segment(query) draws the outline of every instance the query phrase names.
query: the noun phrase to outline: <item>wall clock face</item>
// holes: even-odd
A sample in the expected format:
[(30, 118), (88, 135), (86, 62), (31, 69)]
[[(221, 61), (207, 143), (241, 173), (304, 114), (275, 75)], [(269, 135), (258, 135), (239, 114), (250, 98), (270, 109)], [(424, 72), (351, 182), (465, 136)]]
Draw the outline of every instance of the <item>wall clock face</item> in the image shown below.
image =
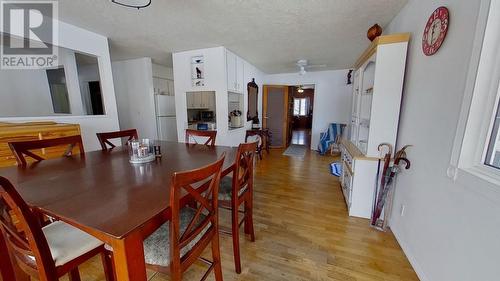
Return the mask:
[(439, 49), (443, 43), (445, 39), (448, 30), (449, 22), (449, 10), (445, 7), (440, 7), (433, 12), (428, 21), (424, 30), (422, 42), (422, 46), (424, 54), (428, 56), (434, 55)]

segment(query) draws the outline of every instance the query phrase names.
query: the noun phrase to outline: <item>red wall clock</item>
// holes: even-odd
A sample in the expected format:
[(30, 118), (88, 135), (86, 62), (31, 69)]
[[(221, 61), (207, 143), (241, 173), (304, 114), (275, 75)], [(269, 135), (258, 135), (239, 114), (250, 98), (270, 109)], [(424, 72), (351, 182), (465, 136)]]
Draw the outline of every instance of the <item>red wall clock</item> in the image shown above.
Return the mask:
[(435, 54), (439, 49), (443, 43), (445, 39), (448, 30), (449, 24), (449, 10), (445, 7), (438, 7), (432, 14), (429, 18), (423, 33), (422, 44), (423, 51), (425, 55), (430, 56)]

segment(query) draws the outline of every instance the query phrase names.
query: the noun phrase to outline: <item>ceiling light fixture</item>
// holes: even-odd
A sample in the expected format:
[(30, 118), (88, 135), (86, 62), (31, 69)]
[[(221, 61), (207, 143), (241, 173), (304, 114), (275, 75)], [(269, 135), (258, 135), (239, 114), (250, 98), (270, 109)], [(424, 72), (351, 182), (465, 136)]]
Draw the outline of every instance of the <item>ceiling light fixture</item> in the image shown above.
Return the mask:
[(151, 5), (152, 0), (111, 0), (111, 2), (121, 6), (132, 8), (136, 8), (139, 9), (149, 7), (147, 6)]
[(307, 73), (304, 66), (300, 66), (299, 75), (303, 76), (304, 75)]
[(303, 93), (304, 91), (305, 90), (301, 87), (303, 86), (299, 86), (297, 92), (299, 93)]

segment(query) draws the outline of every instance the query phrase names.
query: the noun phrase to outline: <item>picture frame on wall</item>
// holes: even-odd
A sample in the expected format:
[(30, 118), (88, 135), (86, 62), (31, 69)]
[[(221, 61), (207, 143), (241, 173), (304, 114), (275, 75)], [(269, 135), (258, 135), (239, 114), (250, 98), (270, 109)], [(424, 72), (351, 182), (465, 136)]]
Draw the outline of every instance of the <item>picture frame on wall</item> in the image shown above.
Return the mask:
[(191, 58), (191, 70), (192, 86), (195, 87), (200, 87), (205, 85), (204, 81), (205, 77), (204, 61), (204, 57), (202, 56), (195, 56)]

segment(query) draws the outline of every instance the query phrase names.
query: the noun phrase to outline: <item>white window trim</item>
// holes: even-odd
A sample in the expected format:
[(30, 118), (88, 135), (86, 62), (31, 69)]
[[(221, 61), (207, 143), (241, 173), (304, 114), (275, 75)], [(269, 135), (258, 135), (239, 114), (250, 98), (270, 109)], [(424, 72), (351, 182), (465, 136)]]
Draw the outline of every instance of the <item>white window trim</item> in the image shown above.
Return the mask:
[(500, 47), (500, 0), (481, 0), (481, 4), (474, 41), (473, 51), (469, 65), (469, 71), (467, 77), (465, 91), (458, 123), (449, 166), (447, 174), (451, 179), (474, 189), (477, 185), (477, 179), (481, 180), (490, 191), (500, 192), (500, 170), (484, 165), (484, 155), (488, 146), (489, 136), (494, 118), (492, 118), (496, 111), (499, 101), (500, 55), (498, 51)]
[[(297, 117), (303, 117), (308, 116), (308, 102), (307, 98), (303, 97), (305, 98), (294, 98), (294, 116)], [(298, 100), (299, 100), (299, 113), (297, 114), (295, 114), (295, 101)], [(304, 114), (301, 114), (302, 104), (304, 104), (305, 108), (305, 110)]]

